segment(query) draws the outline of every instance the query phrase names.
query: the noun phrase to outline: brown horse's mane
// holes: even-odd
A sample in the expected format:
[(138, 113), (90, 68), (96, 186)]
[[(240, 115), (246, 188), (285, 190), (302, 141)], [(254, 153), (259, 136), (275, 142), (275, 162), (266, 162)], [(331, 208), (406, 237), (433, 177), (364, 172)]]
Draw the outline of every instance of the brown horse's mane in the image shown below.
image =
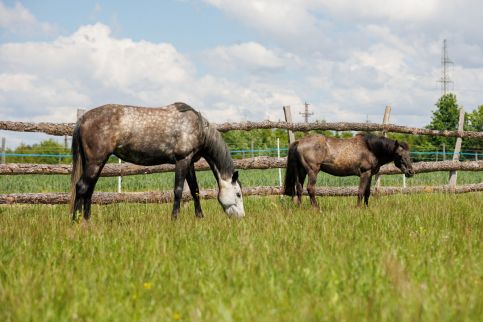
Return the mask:
[[(363, 138), (367, 145), (368, 149), (372, 151), (378, 158), (390, 158), (394, 153), (396, 146), (396, 141), (382, 136), (378, 136), (367, 134), (363, 136)], [(404, 143), (405, 147), (401, 144), (403, 148), (407, 148), (407, 144)]]

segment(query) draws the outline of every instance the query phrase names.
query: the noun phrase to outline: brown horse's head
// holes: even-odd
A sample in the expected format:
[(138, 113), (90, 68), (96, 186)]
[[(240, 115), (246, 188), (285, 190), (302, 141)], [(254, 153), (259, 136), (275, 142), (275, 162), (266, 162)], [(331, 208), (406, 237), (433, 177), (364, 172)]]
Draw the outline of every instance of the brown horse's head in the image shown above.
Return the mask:
[(412, 177), (414, 174), (409, 148), (407, 143), (405, 142), (400, 143), (397, 141), (395, 141), (394, 156), (394, 164), (403, 172), (406, 177)]

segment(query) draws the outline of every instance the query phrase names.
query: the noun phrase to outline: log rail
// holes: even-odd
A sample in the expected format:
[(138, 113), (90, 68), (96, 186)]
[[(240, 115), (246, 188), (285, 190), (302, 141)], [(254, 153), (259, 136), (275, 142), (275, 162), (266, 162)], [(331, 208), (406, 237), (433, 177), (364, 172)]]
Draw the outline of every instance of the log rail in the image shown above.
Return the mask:
[[(123, 193), (105, 192), (95, 192), (93, 195), (93, 203), (98, 204), (127, 203), (169, 203), (173, 201), (173, 193), (166, 191), (158, 191), (156, 192), (127, 192)], [(0, 204), (68, 204), (70, 201), (70, 193), (20, 193), (18, 194), (0, 194)], [(377, 195), (407, 194), (418, 193), (465, 193), (470, 192), (483, 191), (483, 183), (457, 186), (455, 190), (451, 190), (448, 185), (440, 186), (420, 186), (403, 188), (401, 187), (382, 187), (377, 190)], [(353, 196), (357, 195), (357, 187), (320, 187), (316, 189), (316, 196)], [(243, 189), (244, 196), (277, 196), (282, 194), (282, 187), (249, 187)], [(200, 199), (216, 199), (218, 192), (214, 189), (200, 191)], [(183, 193), (183, 201), (191, 200), (190, 193)]]
[[(327, 130), (342, 131), (372, 131), (391, 132), (418, 135), (425, 135), (449, 137), (474, 138), (483, 138), (483, 132), (469, 131), (430, 130), (429, 129), (409, 127), (391, 124), (364, 123), (346, 122), (335, 122), (331, 123), (327, 122), (303, 123), (274, 122), (270, 121), (253, 122), (247, 121), (248, 122), (213, 124), (221, 132), (225, 132), (235, 130), (242, 130), (247, 131), (257, 129), (285, 129), (295, 131)], [(0, 121), (0, 130), (28, 132), (40, 132), (56, 136), (72, 135), (73, 130), (75, 123), (53, 123), (43, 122), (39, 123), (6, 121)]]
[[(10, 163), (8, 164), (0, 164), (0, 175), (17, 175), (34, 174), (57, 175), (67, 175), (71, 173), (71, 165), (65, 164), (36, 164)], [(100, 176), (110, 177), (169, 172), (174, 171), (174, 165), (166, 164), (155, 166), (140, 166), (129, 163), (124, 163), (120, 164), (106, 164)], [(483, 171), (483, 161), (438, 161), (436, 162), (419, 162), (413, 163), (413, 168), (416, 173), (421, 173), (439, 171), (449, 171), (453, 170), (470, 171)], [(285, 168), (286, 164), (286, 158), (266, 157), (256, 157), (243, 159), (234, 160), (236, 169), (262, 169)], [(381, 167), (380, 174), (401, 174), (401, 171), (392, 164), (388, 164)], [(204, 171), (209, 170), (209, 165), (203, 158), (195, 164), (195, 169), (199, 171)]]

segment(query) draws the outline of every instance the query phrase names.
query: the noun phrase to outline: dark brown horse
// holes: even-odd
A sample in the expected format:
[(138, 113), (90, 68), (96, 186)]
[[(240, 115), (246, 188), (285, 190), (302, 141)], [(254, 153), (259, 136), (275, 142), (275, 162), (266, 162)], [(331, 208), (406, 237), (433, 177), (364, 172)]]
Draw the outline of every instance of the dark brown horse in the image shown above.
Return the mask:
[(401, 143), (381, 136), (363, 135), (357, 135), (353, 138), (343, 139), (328, 137), (321, 135), (314, 135), (305, 137), (292, 143), (289, 148), (287, 160), (284, 194), (293, 197), (297, 194), (296, 202), (300, 205), (305, 178), (308, 174), (307, 189), (312, 205), (317, 208), (317, 202), (315, 198), (315, 186), (318, 172), (322, 171), (337, 176), (350, 176), (355, 175), (360, 177), (358, 192), (357, 206), (360, 208), (362, 197), (367, 207), (370, 194), (370, 188), (372, 176), (378, 173), (381, 166), (392, 161), (408, 178), (414, 175), (408, 146), (405, 142)]
[(172, 213), (173, 219), (178, 216), (185, 178), (189, 186), (194, 202), (196, 216), (203, 217), (199, 196), (199, 189), (196, 178), (194, 164), (201, 157), (205, 158), (214, 174), (219, 187), (218, 200), (227, 214), (239, 217), (244, 216), (244, 210), (241, 189), (229, 150), (218, 131), (207, 122), (197, 111), (183, 103), (175, 103), (164, 108), (146, 108), (117, 105), (106, 105), (90, 110), (81, 117), (75, 126), (72, 143), (73, 167), (71, 182), (71, 212), (74, 220), (78, 211), (83, 211), (84, 219), (89, 220), (94, 187), (103, 168), (111, 153), (125, 161), (141, 165), (155, 165), (167, 163), (175, 164), (174, 203)]

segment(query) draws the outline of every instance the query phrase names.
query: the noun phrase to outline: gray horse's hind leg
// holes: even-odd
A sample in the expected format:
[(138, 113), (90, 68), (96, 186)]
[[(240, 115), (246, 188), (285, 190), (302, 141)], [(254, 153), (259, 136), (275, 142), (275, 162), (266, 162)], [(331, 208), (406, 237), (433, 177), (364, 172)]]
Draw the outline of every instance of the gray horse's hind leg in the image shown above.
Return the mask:
[(187, 173), (186, 180), (189, 186), (192, 197), (194, 202), (195, 212), (196, 217), (200, 218), (204, 216), (203, 215), (200, 202), (199, 193), (199, 187), (197, 182), (196, 175), (193, 162), (190, 165)]
[[(101, 171), (106, 161), (104, 161), (92, 164), (87, 163), (85, 167), (84, 171), (80, 179), (76, 185), (76, 198), (75, 207), (76, 211), (81, 209), (83, 204), (83, 216), (86, 221), (90, 219), (92, 198), (93, 192)], [(75, 211), (74, 214), (75, 217)]]
[(172, 219), (177, 219), (178, 214), (182, 197), (184, 182), (187, 176), (187, 175), (191, 161), (191, 158), (185, 158), (177, 161), (176, 160), (175, 175), (174, 200), (173, 205), (172, 215)]

